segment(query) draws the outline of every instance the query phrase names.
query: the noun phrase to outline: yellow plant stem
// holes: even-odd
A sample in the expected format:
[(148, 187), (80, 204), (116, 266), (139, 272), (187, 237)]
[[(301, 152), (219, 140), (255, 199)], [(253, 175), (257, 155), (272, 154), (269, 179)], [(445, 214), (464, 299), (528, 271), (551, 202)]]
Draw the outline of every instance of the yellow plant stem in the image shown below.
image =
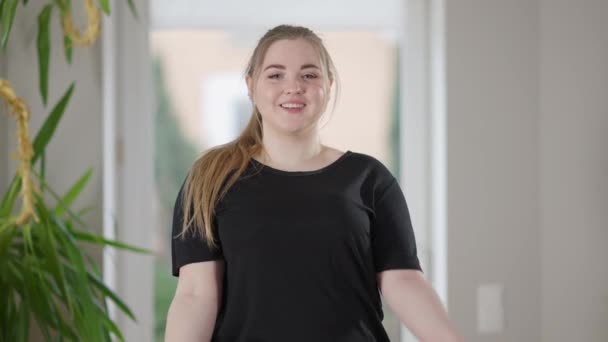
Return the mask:
[(85, 31), (82, 35), (75, 26), (70, 9), (65, 12), (62, 17), (63, 33), (70, 38), (73, 44), (81, 46), (87, 46), (92, 45), (100, 34), (100, 26), (101, 14), (99, 9), (95, 5), (93, 0), (84, 0), (85, 8), (88, 19), (88, 23)]
[(31, 160), (34, 154), (31, 141), (29, 135), (29, 127), (30, 113), (24, 101), (15, 95), (15, 91), (7, 80), (0, 79), (0, 97), (5, 99), (16, 118), (18, 129), (18, 149), (20, 161), (18, 172), (22, 180), (21, 194), (23, 198), (23, 204), (21, 212), (16, 219), (15, 223), (20, 226), (25, 224), (32, 218), (38, 222), (38, 218), (35, 213), (33, 208), (33, 192), (35, 188), (31, 176)]

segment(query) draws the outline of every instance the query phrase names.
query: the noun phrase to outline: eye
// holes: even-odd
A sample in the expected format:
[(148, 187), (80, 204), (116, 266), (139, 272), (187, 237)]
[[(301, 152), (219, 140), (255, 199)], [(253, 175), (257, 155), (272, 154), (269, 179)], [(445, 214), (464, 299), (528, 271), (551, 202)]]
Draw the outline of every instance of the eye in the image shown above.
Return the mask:
[(271, 74), (267, 77), (270, 79), (277, 79), (282, 75), (277, 73), (275, 74)]
[(303, 77), (306, 79), (315, 79), (319, 77), (315, 74), (305, 74)]

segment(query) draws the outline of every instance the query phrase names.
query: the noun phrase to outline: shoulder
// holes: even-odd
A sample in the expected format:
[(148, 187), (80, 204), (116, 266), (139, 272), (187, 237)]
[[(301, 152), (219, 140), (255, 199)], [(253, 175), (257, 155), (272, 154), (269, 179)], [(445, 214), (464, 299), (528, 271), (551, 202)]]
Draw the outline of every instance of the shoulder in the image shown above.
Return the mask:
[(385, 174), (390, 173), (389, 169), (387, 168), (385, 164), (375, 157), (371, 155), (353, 150), (349, 149), (345, 151), (339, 149), (334, 147), (328, 146), (324, 146), (325, 159), (329, 162), (337, 161), (346, 157), (356, 163), (360, 166), (368, 170), (378, 172)]
[(377, 158), (371, 155), (365, 153), (353, 151), (348, 151), (350, 154), (349, 158), (357, 165), (357, 167), (370, 177), (375, 178), (381, 182), (388, 181), (392, 181), (395, 177), (389, 169), (386, 164), (381, 161)]
[(391, 185), (398, 184), (396, 178), (384, 162), (383, 162), (376, 157), (365, 153), (349, 150), (347, 158), (346, 167), (341, 168), (345, 172), (344, 176), (351, 176), (361, 187), (360, 191), (363, 196), (372, 196), (369, 198), (376, 199), (382, 197), (382, 195)]

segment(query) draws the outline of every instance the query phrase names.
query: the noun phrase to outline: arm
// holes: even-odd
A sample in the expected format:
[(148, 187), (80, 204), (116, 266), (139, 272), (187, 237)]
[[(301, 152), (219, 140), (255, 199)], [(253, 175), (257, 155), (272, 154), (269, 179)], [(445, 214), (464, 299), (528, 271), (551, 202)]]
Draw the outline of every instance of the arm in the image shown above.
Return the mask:
[(434, 290), (424, 278), (421, 272), (416, 270), (397, 269), (380, 272), (377, 276), (379, 288), (385, 301), (390, 308), (409, 329), (423, 342), (431, 342), (440, 341), (445, 342), (460, 342), (464, 340), (449, 321), (448, 316)]
[(217, 315), (220, 306), (222, 294), (222, 284), (224, 269), (224, 261), (208, 261), (189, 264), (181, 267), (177, 288), (168, 312), (165, 335), (165, 342), (191, 342), (210, 341), (213, 333)]

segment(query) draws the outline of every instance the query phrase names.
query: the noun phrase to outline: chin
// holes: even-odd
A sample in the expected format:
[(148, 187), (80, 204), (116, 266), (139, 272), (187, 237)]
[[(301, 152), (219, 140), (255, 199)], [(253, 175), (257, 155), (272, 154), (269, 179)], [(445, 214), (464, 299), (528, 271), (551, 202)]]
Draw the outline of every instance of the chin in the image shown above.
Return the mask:
[(285, 135), (290, 135), (294, 136), (296, 135), (300, 135), (307, 132), (311, 129), (313, 125), (307, 124), (302, 124), (294, 125), (284, 124), (282, 125), (275, 125), (273, 128), (276, 132)]
[(280, 132), (285, 135), (290, 135), (295, 136), (300, 135), (307, 132), (308, 131), (308, 127), (285, 127), (281, 128)]
[(308, 132), (315, 126), (317, 121), (320, 119), (320, 115), (318, 116), (313, 116), (308, 113), (304, 114), (304, 117), (302, 117), (298, 120), (289, 119), (284, 116), (283, 117), (284, 113), (277, 113), (276, 117), (268, 117), (262, 120), (267, 124), (267, 127), (278, 133), (288, 135), (297, 135)]

